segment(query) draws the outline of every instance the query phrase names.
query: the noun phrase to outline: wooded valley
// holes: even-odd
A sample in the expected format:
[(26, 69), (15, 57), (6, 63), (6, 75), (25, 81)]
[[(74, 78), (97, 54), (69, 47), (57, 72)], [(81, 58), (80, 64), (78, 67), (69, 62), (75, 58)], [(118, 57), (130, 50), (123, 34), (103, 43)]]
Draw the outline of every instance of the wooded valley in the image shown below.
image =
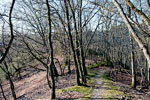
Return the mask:
[(0, 0), (0, 76), (0, 100), (75, 100), (73, 99), (82, 100), (128, 100), (150, 100), (150, 0)]

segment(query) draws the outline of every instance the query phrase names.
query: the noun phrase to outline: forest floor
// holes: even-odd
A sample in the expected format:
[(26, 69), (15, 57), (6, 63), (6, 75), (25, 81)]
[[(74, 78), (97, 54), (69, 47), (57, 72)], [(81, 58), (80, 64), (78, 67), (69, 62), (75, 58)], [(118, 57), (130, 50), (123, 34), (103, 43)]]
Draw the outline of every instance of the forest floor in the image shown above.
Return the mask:
[[(118, 73), (114, 76), (113, 76), (114, 78), (107, 77), (107, 73), (111, 71), (112, 70), (114, 69), (107, 67), (100, 67), (98, 68), (94, 68), (94, 72), (95, 71), (98, 73), (95, 76), (94, 81), (95, 79), (95, 84), (93, 89), (92, 96), (91, 98), (95, 100), (121, 100), (122, 97), (125, 97), (126, 99), (127, 100), (150, 100), (150, 92), (148, 92), (148, 90), (139, 91), (139, 90), (131, 88), (128, 82), (129, 80), (130, 82), (130, 76), (124, 73)], [(124, 80), (126, 81), (121, 81)]]
[[(149, 90), (141, 91), (137, 90), (130, 88), (130, 87), (128, 82), (131, 80), (129, 75), (128, 75), (124, 73), (119, 73), (115, 75), (113, 79), (111, 78), (107, 78), (105, 74), (105, 72), (108, 72), (112, 70), (111, 68), (103, 66), (100, 67), (91, 69), (88, 70), (92, 71), (92, 72), (94, 76), (92, 76), (93, 82), (91, 79), (91, 81), (88, 85), (88, 87), (80, 87), (76, 86), (75, 77), (75, 72), (73, 67), (72, 70), (71, 74), (64, 73), (66, 74), (64, 76), (60, 76), (57, 78), (56, 79), (56, 91), (57, 99), (60, 100), (72, 100), (76, 99), (85, 100), (120, 100), (124, 95), (126, 98), (130, 98), (130, 100), (150, 100), (150, 92), (147, 91)], [(18, 98), (18, 100), (49, 100), (50, 96), (50, 90), (47, 84), (46, 76), (46, 72), (44, 71), (36, 71), (32, 69), (29, 68), (28, 71), (25, 72), (30, 74), (26, 75), (25, 76), (22, 80), (16, 81), (14, 82), (15, 86), (15, 90)], [(12, 100), (11, 91), (10, 91), (8, 82), (4, 82), (3, 89), (4, 87), (5, 95), (6, 95), (8, 99), (6, 100)], [(0, 100), (3, 100), (2, 95), (0, 90)]]

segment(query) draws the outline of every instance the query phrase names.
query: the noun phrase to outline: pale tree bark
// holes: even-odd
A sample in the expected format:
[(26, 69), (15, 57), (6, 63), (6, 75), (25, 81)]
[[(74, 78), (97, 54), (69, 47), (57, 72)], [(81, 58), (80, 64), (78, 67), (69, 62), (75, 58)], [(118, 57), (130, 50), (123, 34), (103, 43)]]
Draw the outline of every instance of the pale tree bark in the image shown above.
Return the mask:
[(46, 0), (47, 9), (48, 11), (47, 10), (48, 16), (48, 25), (49, 31), (48, 35), (49, 39), (49, 43), (51, 51), (50, 52), (50, 69), (51, 83), (51, 100), (56, 98), (55, 91), (55, 84), (54, 71), (54, 66), (55, 68), (54, 61), (53, 49), (52, 40), (52, 31), (51, 26), (52, 28), (51, 24), (52, 26), (51, 19), (51, 14), (50, 13), (51, 11), (48, 0)]
[[(148, 49), (146, 48), (144, 44), (141, 40), (137, 35), (129, 21), (126, 16), (124, 12), (122, 7), (121, 6), (116, 0), (112, 0), (112, 1), (116, 7), (117, 7), (120, 14), (127, 26), (130, 33), (135, 40), (138, 44), (140, 48), (143, 52), (146, 59), (148, 63), (148, 68), (150, 68), (150, 54), (148, 53)], [(133, 9), (133, 7), (130, 8)], [(148, 79), (149, 81), (149, 76)]]
[[(132, 2), (129, 0), (125, 0), (125, 2), (126, 2), (128, 6), (130, 6), (131, 9), (140, 16), (141, 16), (141, 17), (144, 21), (148, 27), (150, 31), (150, 20), (146, 14), (134, 6)], [(113, 0), (113, 1), (114, 1), (115, 0)]]
[[(135, 61), (134, 48), (133, 39), (131, 35), (129, 36), (130, 38), (130, 42), (131, 52), (131, 56), (130, 54), (131, 58), (131, 67), (132, 79), (131, 86), (132, 88), (136, 88), (136, 76), (135, 65)], [(131, 9), (127, 4), (128, 17), (130, 18), (131, 16)]]
[(135, 60), (134, 51), (133, 40), (131, 36), (130, 37), (131, 52), (131, 65), (132, 77), (132, 81), (131, 86), (132, 88), (136, 88), (136, 75), (134, 62)]

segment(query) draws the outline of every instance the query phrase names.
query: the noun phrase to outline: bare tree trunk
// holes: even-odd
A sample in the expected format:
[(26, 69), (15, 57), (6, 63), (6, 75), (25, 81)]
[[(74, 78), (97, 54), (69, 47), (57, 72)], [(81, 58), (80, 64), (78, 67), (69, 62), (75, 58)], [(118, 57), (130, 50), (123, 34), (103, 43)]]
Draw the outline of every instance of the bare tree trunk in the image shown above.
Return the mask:
[(69, 11), (68, 7), (68, 3), (67, 0), (64, 0), (65, 9), (67, 20), (67, 24), (68, 32), (71, 44), (71, 49), (72, 47), (74, 61), (76, 70), (76, 79), (77, 85), (81, 85), (79, 78), (80, 77), (79, 72), (77, 60), (76, 54), (73, 42), (71, 31), (70, 24), (69, 13), (68, 9)]
[[(146, 59), (148, 63), (148, 68), (150, 68), (150, 54), (148, 53), (148, 49), (146, 48), (144, 44), (137, 35), (133, 28), (129, 22), (129, 21), (124, 12), (123, 11), (122, 7), (121, 6), (116, 0), (112, 0), (114, 4), (118, 9), (118, 10), (120, 13), (120, 14), (125, 22), (130, 32), (130, 33), (135, 40), (138, 44), (140, 48), (143, 52)], [(143, 17), (145, 18), (144, 15)], [(148, 21), (147, 24), (149, 21), (148, 19)]]
[[(147, 77), (148, 84), (149, 85), (150, 85), (150, 67), (149, 68), (148, 66)], [(149, 63), (146, 64), (149, 66), (150, 66), (150, 65)], [(148, 86), (146, 86), (148, 87), (150, 86)]]
[(6, 100), (6, 98), (3, 88), (1, 78), (0, 80), (0, 86), (1, 90), (4, 100)]
[[(70, 5), (70, 2), (68, 2), (72, 13), (73, 20), (75, 32), (75, 39), (76, 49), (76, 53), (77, 61), (79, 68), (81, 78), (83, 83), (86, 83), (86, 77), (83, 72), (83, 67), (82, 69), (83, 66), (81, 64), (80, 49), (78, 48), (81, 48), (80, 45), (79, 32), (78, 34), (77, 24), (75, 16), (77, 15), (75, 15), (75, 11), (74, 8), (75, 10), (74, 6), (74, 2), (72, 1)], [(71, 4), (72, 4), (72, 5), (71, 6)]]
[(13, 30), (12, 19), (11, 21), (12, 16), (12, 12), (14, 7), (15, 1), (16, 0), (13, 0), (11, 6), (9, 14), (9, 25), (11, 34), (11, 38), (6, 49), (6, 50), (0, 59), (0, 63), (2, 63), (2, 62), (5, 58), (8, 53), (11, 46), (14, 38)]
[[(134, 48), (133, 39), (131, 35), (128, 37), (130, 37), (130, 41), (131, 53), (131, 65), (132, 77), (132, 81), (131, 86), (132, 88), (136, 88), (136, 75), (134, 61), (135, 61), (134, 54)], [(128, 15), (129, 19), (131, 16), (131, 9), (127, 4)]]
[(52, 34), (51, 23), (52, 25), (51, 20), (51, 16), (50, 11), (51, 11), (48, 0), (46, 0), (46, 2), (48, 13), (47, 11), (48, 15), (48, 23), (49, 27), (48, 25), (49, 29), (49, 34), (48, 32), (49, 38), (49, 43), (51, 51), (50, 52), (50, 69), (51, 83), (51, 100), (56, 98), (55, 91), (55, 82), (54, 75), (55, 71), (54, 73), (55, 69), (54, 71), (55, 66), (54, 63), (53, 48), (51, 36), (52, 36), (51, 32)]
[(56, 68), (55, 63), (54, 64), (53, 68), (54, 74), (54, 76), (57, 77), (59, 76), (58, 72)]
[[(150, 31), (150, 20), (148, 16), (143, 12), (134, 6), (132, 2), (129, 0), (125, 0), (125, 1), (128, 5), (129, 6), (130, 6), (132, 10), (140, 16), (141, 16), (141, 17), (144, 21), (149, 29)], [(115, 0), (115, 1), (116, 1), (117, 0)]]
[(70, 66), (71, 68), (70, 59), (70, 54), (71, 56), (70, 47), (68, 50), (68, 57), (67, 61), (68, 71), (69, 75), (71, 73), (71, 69)]
[(54, 58), (59, 65), (60, 73), (60, 75), (63, 75), (64, 74), (63, 71), (60, 61), (56, 58)]
[(51, 82), (52, 80), (51, 85), (51, 100), (56, 98), (55, 91), (55, 82), (53, 69), (55, 66), (54, 67), (54, 62), (52, 60), (50, 66), (50, 70)]
[[(79, 41), (80, 45), (79, 43), (80, 46), (80, 49), (81, 59), (83, 71), (84, 75), (87, 75), (87, 71), (85, 63), (85, 56), (83, 48), (82, 37), (83, 39), (82, 34), (82, 0), (80, 0), (79, 13), (78, 18), (79, 16), (78, 20), (79, 20), (78, 24), (79, 24), (78, 28), (79, 28), (80, 39)], [(86, 83), (86, 78), (85, 81)]]
[(6, 75), (9, 81), (11, 92), (12, 92), (13, 100), (16, 100), (18, 98), (16, 96), (14, 84), (11, 78), (11, 77), (10, 73), (8, 69), (8, 64), (7, 66), (6, 62), (4, 62), (5, 67), (7, 71)]
[(130, 35), (130, 40), (131, 44), (130, 42), (131, 48), (131, 65), (132, 77), (132, 81), (131, 86), (132, 88), (136, 88), (136, 75), (134, 61), (134, 53), (133, 48), (134, 50), (133, 45), (133, 41), (131, 36)]
[(81, 46), (80, 50), (81, 52), (81, 57), (83, 70), (84, 74), (87, 75), (87, 71), (85, 63), (85, 53), (84, 53), (82, 44), (80, 44)]
[(80, 75), (83, 83), (86, 83), (85, 76), (83, 72), (82, 65), (81, 64), (80, 51), (78, 50), (76, 51), (77, 59), (80, 71)]

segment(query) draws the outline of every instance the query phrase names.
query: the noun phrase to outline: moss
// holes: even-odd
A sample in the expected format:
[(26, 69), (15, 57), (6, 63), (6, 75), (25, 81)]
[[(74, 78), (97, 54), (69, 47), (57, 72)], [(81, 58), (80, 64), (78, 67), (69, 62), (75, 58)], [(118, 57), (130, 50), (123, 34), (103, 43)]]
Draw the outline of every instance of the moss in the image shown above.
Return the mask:
[(91, 87), (79, 86), (74, 86), (70, 88), (67, 89), (70, 91), (74, 91), (79, 92), (85, 95), (83, 96), (85, 97), (89, 96), (89, 95), (91, 92), (92, 87), (91, 89)]
[(59, 91), (57, 91), (56, 95), (61, 94), (66, 91), (68, 92), (69, 91), (75, 91), (80, 93), (84, 96), (80, 99), (78, 100), (86, 100), (86, 99), (91, 97), (92, 87), (78, 86), (72, 86), (74, 87), (70, 87), (65, 89), (59, 89)]
[(90, 69), (97, 68), (102, 65), (98, 63), (94, 63), (90, 65), (89, 66), (88, 68)]
[(101, 61), (103, 62), (94, 63), (90, 65), (89, 66), (88, 68), (90, 69), (97, 68), (101, 66), (112, 66), (112, 63), (109, 61)]
[(110, 73), (105, 72), (103, 74), (102, 72), (101, 78), (104, 80), (109, 80), (110, 82), (108, 75)]
[[(70, 87), (65, 89), (59, 89), (59, 91), (57, 91), (56, 95), (61, 94), (66, 91), (68, 92), (69, 91), (75, 91), (81, 93), (82, 96), (83, 94), (83, 97), (77, 100), (87, 100), (91, 97), (92, 87), (86, 86), (72, 86), (74, 87)], [(93, 84), (94, 82), (94, 77), (96, 73), (97, 72), (94, 72), (90, 70), (88, 71), (87, 80), (87, 84)]]
[(115, 98), (119, 96), (120, 96), (120, 97), (124, 95), (124, 93), (118, 90), (105, 90), (103, 93), (103, 97), (106, 98)]
[(94, 69), (94, 71), (88, 68), (87, 71), (88, 69), (88, 75), (86, 76), (88, 80), (88, 82), (87, 82), (89, 85), (94, 84), (94, 78), (97, 73), (98, 75), (99, 70), (95, 71)]
[(66, 89), (59, 89), (56, 94), (57, 96), (57, 94), (61, 94), (66, 91), (68, 90)]
[(94, 77), (95, 75), (96, 74), (91, 71), (88, 71), (88, 73), (87, 77)]
[(103, 82), (103, 86), (101, 86), (107, 90), (104, 90), (103, 93), (103, 98), (118, 98), (120, 95), (120, 97), (124, 96), (128, 96), (123, 92), (121, 91), (120, 87), (114, 85), (114, 82), (110, 80), (108, 76), (109, 76), (107, 72), (104, 72), (101, 76), (101, 81)]

